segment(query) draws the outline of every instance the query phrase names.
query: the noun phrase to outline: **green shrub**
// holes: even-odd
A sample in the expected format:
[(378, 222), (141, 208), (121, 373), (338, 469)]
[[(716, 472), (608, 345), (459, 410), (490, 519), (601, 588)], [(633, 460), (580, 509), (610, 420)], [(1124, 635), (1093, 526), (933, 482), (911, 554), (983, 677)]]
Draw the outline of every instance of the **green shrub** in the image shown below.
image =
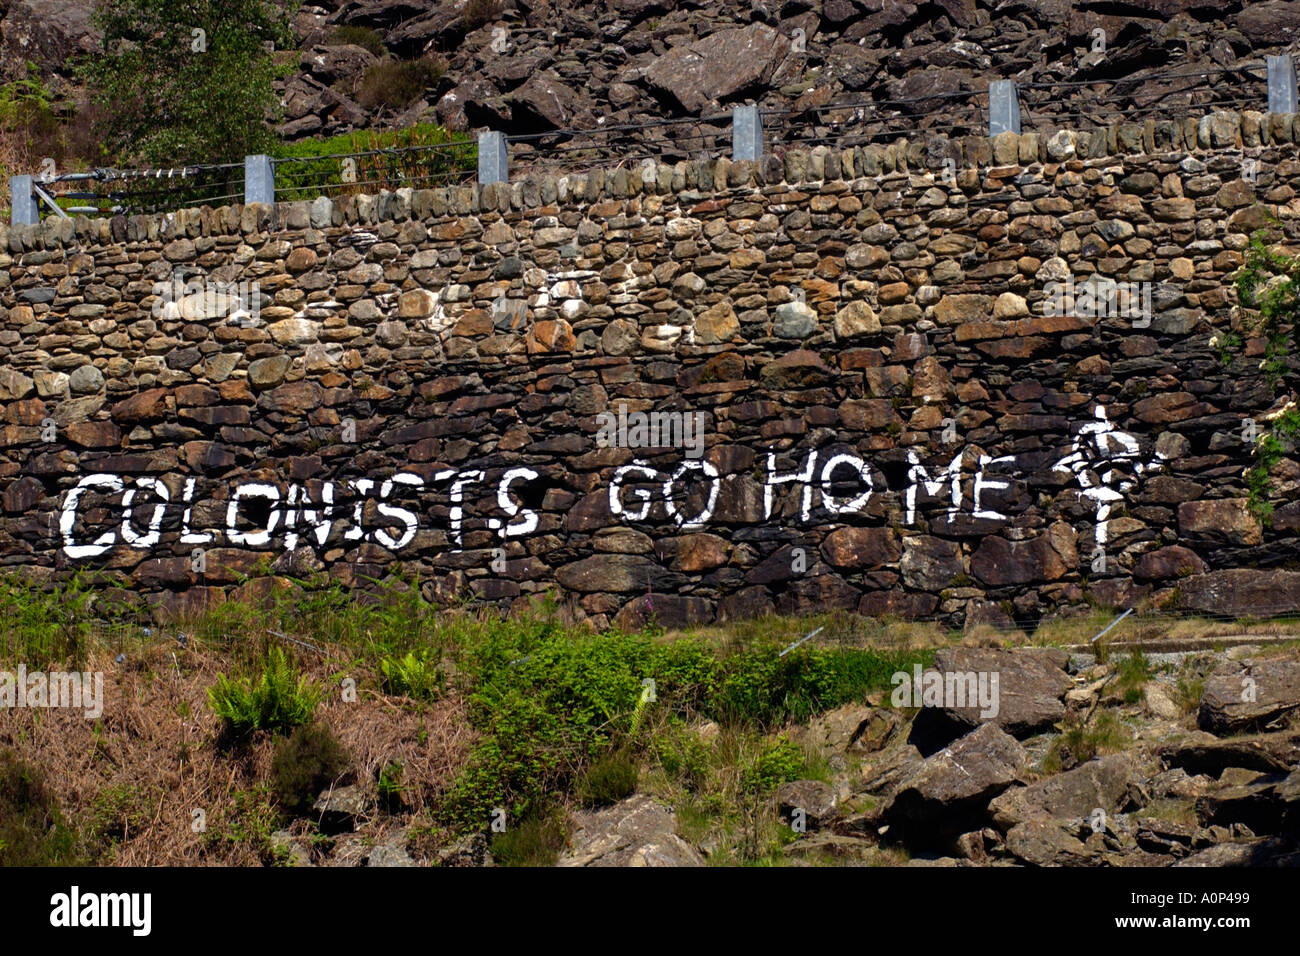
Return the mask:
[(373, 65), (366, 71), (357, 94), (357, 102), (364, 108), (370, 110), (384, 109), (403, 110), (421, 97), (427, 88), (436, 85), (446, 71), (446, 61), (432, 57), (425, 57), (417, 60), (405, 60), (385, 59)]
[(776, 645), (750, 648), (732, 655), (723, 662), (718, 691), (708, 709), (717, 720), (729, 722), (752, 722), (764, 726), (778, 726), (788, 721), (803, 722), (815, 714), (861, 698), (871, 690), (889, 686), (889, 677), (897, 671), (910, 669), (913, 662), (926, 659), (924, 654), (884, 653), (868, 649), (800, 647), (782, 657)]
[(553, 866), (565, 844), (567, 836), (564, 820), (558, 812), (548, 811), (523, 818), (517, 826), (508, 825), (504, 832), (494, 834), (490, 842), (490, 851), (496, 864), (501, 866), (546, 867)]
[(668, 777), (694, 792), (700, 791), (707, 782), (709, 771), (708, 748), (697, 733), (674, 717), (650, 740), (649, 751)]
[(271, 647), (259, 678), (231, 679), (223, 673), (218, 675), (216, 684), (207, 691), (209, 706), (224, 721), (226, 734), (236, 739), (245, 738), (258, 730), (285, 732), (310, 720), (322, 696), (322, 690), (294, 669), (280, 648)]
[(70, 865), (78, 863), (76, 851), (76, 835), (65, 821), (54, 794), (47, 788), (40, 769), (30, 766), (11, 750), (0, 751), (0, 866), (37, 866)]
[(782, 783), (798, 779), (802, 776), (805, 760), (803, 753), (795, 743), (782, 735), (773, 740), (765, 742), (756, 757), (741, 773), (740, 786), (743, 791), (761, 794), (769, 793)]
[(635, 793), (639, 773), (639, 765), (634, 756), (626, 750), (620, 749), (597, 758), (589, 767), (577, 784), (577, 797), (584, 806), (597, 807), (616, 803)]
[(85, 827), (89, 841), (96, 845), (111, 845), (128, 838), (147, 823), (153, 808), (147, 795), (139, 787), (130, 785), (111, 785), (100, 790), (93, 800), (88, 822)]
[(303, 812), (309, 809), (316, 796), (339, 779), (350, 767), (350, 760), (344, 749), (332, 732), (322, 724), (310, 723), (295, 728), (291, 734), (277, 743), (270, 774), (271, 789), (281, 807), (293, 812)]
[[(284, 201), (312, 199), (328, 190), (341, 195), (352, 193), (375, 193), (382, 189), (394, 190), (401, 187), (429, 188), (460, 180), (473, 174), (477, 163), (477, 144), (464, 134), (452, 133), (439, 125), (424, 123), (403, 129), (382, 131), (357, 131), (325, 139), (308, 139), (281, 146), (276, 154), (283, 160), (276, 166), (277, 196), (283, 191)], [(406, 149), (401, 153), (380, 153), (356, 158), (356, 184), (346, 185), (342, 183), (343, 160), (316, 158), (390, 149)]]
[(407, 788), (402, 782), (403, 768), (401, 761), (394, 760), (387, 763), (380, 769), (377, 784), (377, 790), (380, 803), (390, 812), (398, 812), (403, 808), (404, 802), (403, 795)]
[(404, 657), (384, 657), (380, 662), (383, 688), (387, 694), (407, 696), (413, 699), (433, 700), (439, 695), (442, 685), (442, 677), (433, 654), (426, 649), (408, 652)]
[(329, 37), (330, 43), (338, 45), (349, 44), (361, 47), (378, 57), (383, 57), (387, 52), (382, 35), (377, 30), (367, 27), (343, 25), (334, 28)]

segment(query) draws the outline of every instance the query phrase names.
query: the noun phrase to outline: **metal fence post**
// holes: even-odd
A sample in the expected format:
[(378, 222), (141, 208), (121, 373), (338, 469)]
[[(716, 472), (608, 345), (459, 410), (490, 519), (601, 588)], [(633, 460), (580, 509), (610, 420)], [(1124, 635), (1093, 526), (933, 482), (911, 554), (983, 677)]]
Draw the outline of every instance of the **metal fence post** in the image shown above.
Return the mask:
[(508, 163), (508, 154), (505, 133), (498, 131), (488, 130), (480, 133), (478, 140), (478, 180), (480, 185), (499, 183), (509, 182)]
[(1268, 111), (1277, 114), (1289, 114), (1297, 112), (1297, 79), (1292, 57), (1288, 55), (1270, 55), (1266, 57), (1267, 69), (1268, 99)]
[(992, 81), (989, 86), (989, 136), (992, 137), (1007, 131), (1019, 133), (1021, 130), (1017, 88), (1015, 82), (1010, 80)]
[(763, 151), (763, 135), (761, 117), (757, 104), (733, 107), (733, 161), (756, 161), (761, 158)]
[(245, 156), (245, 175), (244, 204), (274, 204), (274, 167), (270, 156), (263, 154)]
[(16, 225), (30, 225), (39, 223), (39, 213), (38, 204), (33, 192), (33, 177), (29, 175), (14, 176), (9, 178), (11, 209), (11, 224)]

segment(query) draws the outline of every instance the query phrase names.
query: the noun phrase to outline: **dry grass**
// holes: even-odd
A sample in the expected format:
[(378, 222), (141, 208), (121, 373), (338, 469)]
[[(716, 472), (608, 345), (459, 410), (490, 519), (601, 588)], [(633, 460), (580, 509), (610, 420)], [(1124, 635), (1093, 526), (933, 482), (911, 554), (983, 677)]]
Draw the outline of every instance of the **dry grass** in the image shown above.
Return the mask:
[[(0, 710), (0, 747), (11, 746), (25, 759), (42, 767), (69, 820), (86, 835), (107, 830), (118, 838), (86, 847), (98, 863), (118, 865), (256, 865), (261, 861), (255, 840), (214, 840), (214, 835), (238, 825), (248, 830), (249, 816), (271, 808), (264, 790), (276, 743), (262, 733), (246, 746), (226, 751), (218, 745), (219, 721), (207, 707), (206, 692), (221, 669), (217, 658), (205, 650), (154, 647), (143, 658), (118, 665), (110, 655), (93, 656), (86, 669), (104, 671), (102, 721), (88, 720), (80, 710)], [(459, 699), (447, 698), (421, 708), (361, 689), (355, 703), (345, 703), (335, 690), (322, 703), (316, 717), (334, 732), (352, 759), (351, 774), (373, 791), (379, 768), (394, 759), (402, 762), (405, 781), (413, 785), (406, 802), (417, 811), (449, 784), (464, 764), (472, 734)], [(338, 687), (328, 663), (302, 661), (305, 673), (328, 686)], [(194, 832), (193, 810), (205, 811), (208, 832)]]

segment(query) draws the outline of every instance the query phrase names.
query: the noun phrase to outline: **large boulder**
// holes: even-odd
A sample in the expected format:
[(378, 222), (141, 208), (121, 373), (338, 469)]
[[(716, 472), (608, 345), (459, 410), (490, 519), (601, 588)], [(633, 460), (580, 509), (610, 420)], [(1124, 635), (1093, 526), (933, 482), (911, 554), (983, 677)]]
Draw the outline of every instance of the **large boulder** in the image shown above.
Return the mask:
[(746, 27), (720, 30), (692, 44), (675, 47), (656, 59), (645, 71), (645, 80), (652, 90), (668, 96), (688, 112), (699, 113), (715, 110), (722, 102), (764, 88), (784, 59), (790, 47), (789, 41), (774, 29), (762, 23), (753, 23)]
[(636, 795), (611, 807), (595, 812), (581, 812), (575, 815), (575, 830), (568, 849), (557, 862), (558, 866), (568, 867), (591, 866), (704, 866), (704, 861), (699, 852), (675, 834), (676, 820), (672, 812), (646, 795)]
[[(1020, 739), (1048, 730), (1065, 716), (1064, 695), (1075, 685), (1063, 669), (1067, 661), (1065, 653), (1053, 650), (978, 648), (944, 648), (935, 654), (935, 669), (944, 679), (945, 701), (937, 706), (922, 706), (915, 720), (910, 740), (924, 753), (930, 753), (985, 721)], [(981, 674), (988, 692), (996, 686), (992, 716), (981, 716), (988, 712), (967, 693), (965, 701), (947, 695), (947, 688), (970, 690), (970, 675), (975, 675), (977, 687)], [(928, 679), (922, 674), (922, 691)], [(926, 704), (924, 697), (913, 705)]]
[(1250, 662), (1238, 672), (1217, 672), (1207, 679), (1197, 717), (1199, 726), (1213, 733), (1222, 735), (1263, 727), (1275, 719), (1300, 708), (1300, 660), (1264, 660)]
[(927, 758), (916, 773), (898, 790), (884, 817), (890, 825), (898, 827), (910, 845), (928, 844), (980, 828), (988, 822), (988, 803), (1014, 783), (1027, 760), (1026, 752), (1016, 740), (992, 724), (984, 724), (958, 741)]
[(1051, 776), (1025, 787), (1008, 790), (993, 800), (989, 806), (994, 821), (1001, 829), (1008, 830), (1022, 822), (1040, 816), (1063, 818), (1068, 820), (1089, 819), (1098, 808), (1108, 814), (1121, 811), (1130, 804), (1136, 776), (1136, 768), (1131, 757), (1125, 754), (1113, 754), (1096, 759), (1066, 772)]

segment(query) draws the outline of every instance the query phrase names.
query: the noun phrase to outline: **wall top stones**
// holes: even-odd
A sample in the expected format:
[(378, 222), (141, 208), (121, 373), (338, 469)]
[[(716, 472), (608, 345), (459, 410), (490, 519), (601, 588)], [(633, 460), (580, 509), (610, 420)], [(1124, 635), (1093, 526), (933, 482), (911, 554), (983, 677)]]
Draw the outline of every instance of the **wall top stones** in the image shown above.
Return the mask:
[(1202, 116), (1044, 133), (1032, 132), (950, 138), (939, 134), (911, 142), (903, 137), (888, 145), (794, 148), (753, 161), (735, 162), (725, 157), (668, 164), (647, 159), (638, 167), (615, 166), (576, 173), (523, 177), (512, 183), (398, 190), (394, 192), (279, 204), (188, 208), (166, 213), (107, 218), (48, 218), (38, 225), (0, 225), (0, 248), (11, 252), (102, 243), (220, 235), (253, 235), (270, 231), (330, 227), (536, 209), (566, 203), (592, 203), (641, 195), (671, 196), (682, 202), (733, 189), (907, 175), (952, 176), (957, 186), (975, 188), (976, 180), (962, 178), (981, 167), (1100, 161), (1119, 156), (1265, 147), (1300, 142), (1300, 114), (1221, 111)]

